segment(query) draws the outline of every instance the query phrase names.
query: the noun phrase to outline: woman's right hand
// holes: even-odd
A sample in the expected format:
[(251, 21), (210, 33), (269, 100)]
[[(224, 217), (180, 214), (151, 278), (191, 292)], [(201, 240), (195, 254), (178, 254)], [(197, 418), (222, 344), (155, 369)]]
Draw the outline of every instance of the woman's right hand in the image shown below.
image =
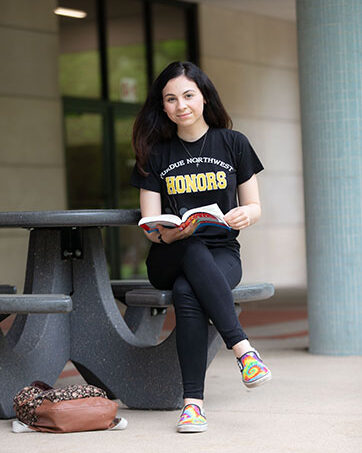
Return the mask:
[(167, 244), (171, 244), (173, 242), (184, 239), (192, 235), (198, 226), (198, 221), (192, 222), (183, 229), (177, 228), (179, 227), (173, 228), (166, 228), (161, 225), (156, 226), (159, 232), (157, 237), (161, 236), (163, 242)]
[[(178, 240), (184, 239), (192, 235), (198, 225), (197, 221), (193, 222), (183, 229), (177, 227), (173, 228), (166, 228), (161, 225), (157, 225), (158, 231), (154, 231), (151, 233), (144, 231), (147, 238), (151, 241), (157, 243), (161, 242), (159, 238), (161, 234), (163, 242), (169, 244)], [(161, 215), (161, 197), (160, 193), (141, 189), (140, 194), (140, 204), (142, 217), (153, 216)]]

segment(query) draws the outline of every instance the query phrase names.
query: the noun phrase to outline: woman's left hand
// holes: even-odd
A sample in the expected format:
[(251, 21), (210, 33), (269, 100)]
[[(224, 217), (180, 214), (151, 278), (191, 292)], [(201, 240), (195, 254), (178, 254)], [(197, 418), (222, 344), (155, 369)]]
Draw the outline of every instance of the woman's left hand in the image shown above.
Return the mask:
[(232, 209), (224, 216), (224, 219), (232, 229), (236, 230), (240, 230), (247, 227), (251, 225), (250, 210), (248, 206), (239, 206)]

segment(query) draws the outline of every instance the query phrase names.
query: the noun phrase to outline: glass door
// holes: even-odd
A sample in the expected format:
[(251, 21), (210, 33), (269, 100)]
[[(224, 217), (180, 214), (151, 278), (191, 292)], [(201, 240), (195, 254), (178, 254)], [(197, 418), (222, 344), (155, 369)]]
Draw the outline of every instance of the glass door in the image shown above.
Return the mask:
[[(132, 133), (132, 129), (135, 118), (135, 114), (123, 113), (121, 108), (115, 109), (114, 113), (116, 162), (117, 176), (118, 208), (126, 209), (139, 208), (139, 190), (130, 185), (131, 174), (135, 163), (135, 158), (131, 143)], [(149, 243), (141, 229), (137, 227), (126, 226), (119, 229), (119, 242), (121, 254), (121, 278), (146, 278), (146, 272), (145, 261)]]
[[(112, 132), (110, 116), (105, 105), (98, 101), (64, 101), (65, 158), (66, 157), (68, 204), (68, 209), (102, 209), (115, 208), (115, 199), (112, 181), (114, 180), (111, 152)], [(119, 278), (120, 274), (119, 237), (119, 232), (112, 228), (104, 228), (102, 232), (111, 278)]]
[(105, 190), (103, 152), (103, 117), (101, 113), (95, 113), (71, 111), (67, 111), (64, 118), (65, 134), (65, 148), (67, 175), (68, 203), (69, 209), (101, 209), (107, 207), (107, 195)]
[[(68, 16), (59, 18), (59, 78), (64, 110), (65, 150), (69, 209), (127, 209), (139, 207), (139, 191), (130, 186), (130, 177), (135, 162), (131, 144), (132, 127), (135, 117), (146, 97), (149, 85), (162, 68), (172, 61), (187, 59), (197, 62), (197, 5), (189, 2), (158, 0), (58, 0), (59, 6), (82, 10), (86, 15), (81, 19)], [(103, 228), (106, 252), (111, 278), (145, 278), (145, 258), (149, 243), (140, 228), (133, 227)]]
[[(139, 208), (139, 191), (130, 185), (130, 180), (135, 160), (131, 142), (133, 124), (139, 105), (126, 103), (104, 103), (97, 101), (64, 99), (64, 110), (65, 148), (67, 175), (68, 209), (134, 209)], [(149, 245), (141, 229), (134, 226), (126, 226), (118, 228), (107, 228), (103, 230), (106, 252), (111, 278), (146, 278), (145, 261), (146, 253)]]

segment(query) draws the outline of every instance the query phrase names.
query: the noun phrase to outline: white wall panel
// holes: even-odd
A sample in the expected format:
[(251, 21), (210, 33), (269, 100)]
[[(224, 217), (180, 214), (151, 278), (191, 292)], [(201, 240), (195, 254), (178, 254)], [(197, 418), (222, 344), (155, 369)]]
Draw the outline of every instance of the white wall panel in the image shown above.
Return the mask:
[(215, 84), (226, 107), (232, 117), (235, 129), (247, 135), (265, 167), (265, 171), (258, 176), (262, 206), (262, 218), (258, 223), (240, 233), (244, 281), (271, 281), (275, 286), (306, 287), (306, 277), (303, 186), (302, 177), (302, 159), (297, 65), (296, 22), (278, 19), (227, 8), (223, 1), (216, 5), (200, 3), (201, 56), (202, 67)]

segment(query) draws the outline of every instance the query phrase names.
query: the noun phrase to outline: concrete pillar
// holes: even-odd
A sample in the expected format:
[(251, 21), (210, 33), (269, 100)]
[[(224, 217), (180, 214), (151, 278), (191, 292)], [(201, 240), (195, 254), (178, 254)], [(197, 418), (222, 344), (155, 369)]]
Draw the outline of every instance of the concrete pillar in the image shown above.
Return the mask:
[[(57, 0), (0, 0), (0, 211), (62, 209), (66, 207), (66, 192), (62, 121), (62, 107), (58, 84), (58, 29), (57, 18), (53, 11), (57, 5)], [(9, 283), (16, 286), (19, 292), (23, 290), (28, 237), (28, 232), (24, 230), (0, 229), (0, 283)]]
[(297, 16), (301, 102), (307, 253), (308, 298), (310, 331), (310, 352), (338, 355), (362, 354), (362, 0), (297, 0)]

